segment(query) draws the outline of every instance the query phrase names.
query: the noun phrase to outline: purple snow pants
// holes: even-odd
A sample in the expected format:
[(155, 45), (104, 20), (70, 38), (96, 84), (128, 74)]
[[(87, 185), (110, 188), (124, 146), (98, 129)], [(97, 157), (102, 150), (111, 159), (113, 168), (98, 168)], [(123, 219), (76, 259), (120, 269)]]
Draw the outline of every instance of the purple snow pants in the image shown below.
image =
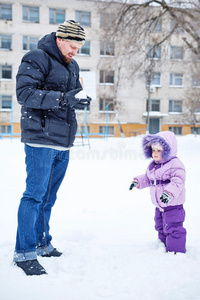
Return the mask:
[(156, 206), (154, 221), (155, 219), (155, 228), (158, 232), (158, 238), (164, 243), (166, 247), (166, 251), (173, 252), (180, 252), (185, 253), (186, 251), (186, 230), (183, 226), (183, 223), (185, 219), (185, 211), (183, 207), (183, 205), (178, 205), (176, 206), (171, 206), (164, 208), (164, 212), (161, 212)]

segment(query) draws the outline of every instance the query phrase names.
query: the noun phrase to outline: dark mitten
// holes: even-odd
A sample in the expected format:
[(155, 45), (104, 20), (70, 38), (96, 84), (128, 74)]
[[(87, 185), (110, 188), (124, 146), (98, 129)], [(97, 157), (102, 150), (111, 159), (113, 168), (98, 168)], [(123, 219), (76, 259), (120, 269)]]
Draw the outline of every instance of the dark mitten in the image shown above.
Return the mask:
[(132, 190), (133, 188), (138, 186), (138, 182), (137, 181), (133, 181), (129, 188), (129, 190)]
[(166, 204), (170, 202), (172, 198), (172, 196), (166, 192), (163, 192), (160, 197), (161, 202), (166, 203)]
[(83, 99), (77, 98), (74, 96), (82, 90), (81, 88), (77, 88), (79, 89), (72, 90), (66, 93), (63, 93), (62, 96), (61, 105), (65, 105), (75, 109), (83, 109), (89, 106), (92, 99), (91, 98), (87, 96), (87, 98)]
[(86, 108), (87, 107), (89, 107), (90, 103), (92, 99), (92, 98), (89, 97), (89, 96), (85, 96), (88, 98), (75, 98), (79, 100), (80, 101), (76, 104), (77, 105), (73, 107), (76, 109), (82, 109), (82, 110)]

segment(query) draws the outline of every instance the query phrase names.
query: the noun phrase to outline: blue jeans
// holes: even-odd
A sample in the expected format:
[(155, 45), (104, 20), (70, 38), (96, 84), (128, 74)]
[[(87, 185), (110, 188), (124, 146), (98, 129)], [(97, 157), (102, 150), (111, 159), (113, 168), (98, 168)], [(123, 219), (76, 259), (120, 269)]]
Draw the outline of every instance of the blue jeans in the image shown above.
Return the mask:
[(57, 192), (65, 175), (69, 160), (69, 151), (60, 151), (52, 149), (32, 147), (25, 144), (27, 180), (26, 181), (26, 189), (20, 202), (18, 213), (18, 225), (15, 250), (14, 261), (24, 261), (38, 258), (36, 254), (41, 255), (46, 254), (52, 251), (53, 247), (51, 243), (52, 237), (49, 233), (49, 222), (53, 205), (55, 204)]

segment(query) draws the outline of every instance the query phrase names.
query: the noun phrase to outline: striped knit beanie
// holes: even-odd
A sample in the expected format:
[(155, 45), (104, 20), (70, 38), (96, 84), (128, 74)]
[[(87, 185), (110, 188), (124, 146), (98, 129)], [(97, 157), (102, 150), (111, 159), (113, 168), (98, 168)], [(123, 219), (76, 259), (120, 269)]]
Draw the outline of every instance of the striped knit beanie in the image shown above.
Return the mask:
[(56, 33), (56, 37), (60, 37), (59, 38), (71, 41), (74, 41), (83, 45), (85, 41), (85, 34), (84, 30), (79, 23), (73, 20), (70, 20), (66, 21), (58, 27), (58, 29)]

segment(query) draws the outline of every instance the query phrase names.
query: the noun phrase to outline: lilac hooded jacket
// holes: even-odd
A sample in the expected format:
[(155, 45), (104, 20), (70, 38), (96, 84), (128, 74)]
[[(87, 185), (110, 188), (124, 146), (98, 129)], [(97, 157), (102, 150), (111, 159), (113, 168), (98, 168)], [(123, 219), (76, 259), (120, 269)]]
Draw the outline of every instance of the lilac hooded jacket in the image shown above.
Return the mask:
[[(139, 182), (138, 188), (141, 189), (148, 187), (150, 187), (151, 198), (154, 205), (161, 209), (167, 206), (171, 206), (183, 204), (185, 201), (185, 169), (183, 163), (176, 157), (177, 151), (177, 141), (175, 136), (173, 132), (168, 131), (164, 131), (158, 133), (154, 135), (147, 135), (143, 140), (143, 150), (146, 157), (148, 158), (152, 157), (152, 151), (151, 144), (159, 143), (163, 147), (162, 156), (162, 160), (158, 162), (152, 161), (149, 165), (145, 174), (133, 178)], [(167, 204), (161, 202), (160, 197), (164, 191), (170, 192), (173, 196), (172, 200)], [(163, 182), (155, 185), (153, 183), (154, 179), (155, 180), (169, 181), (165, 183)]]

